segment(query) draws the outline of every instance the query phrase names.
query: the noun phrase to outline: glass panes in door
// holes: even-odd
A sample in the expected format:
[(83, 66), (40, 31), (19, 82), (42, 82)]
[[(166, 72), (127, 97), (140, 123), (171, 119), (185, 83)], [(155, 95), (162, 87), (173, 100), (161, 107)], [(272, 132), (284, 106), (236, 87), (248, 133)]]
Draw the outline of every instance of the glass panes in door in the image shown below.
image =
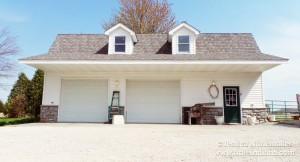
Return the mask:
[(225, 88), (225, 95), (224, 93), (225, 97), (225, 102), (226, 106), (238, 106), (237, 99), (238, 95), (237, 90), (236, 88)]

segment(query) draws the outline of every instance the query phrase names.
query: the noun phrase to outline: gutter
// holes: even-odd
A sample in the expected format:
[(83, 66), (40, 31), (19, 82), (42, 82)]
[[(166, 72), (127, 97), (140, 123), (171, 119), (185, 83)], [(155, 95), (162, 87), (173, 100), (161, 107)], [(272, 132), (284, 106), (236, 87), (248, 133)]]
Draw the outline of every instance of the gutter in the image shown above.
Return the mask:
[(190, 65), (199, 65), (204, 64), (202, 65), (209, 64), (283, 64), (288, 62), (288, 60), (273, 60), (251, 61), (224, 61), (225, 60), (218, 61), (220, 60), (214, 61), (190, 61), (192, 60), (186, 61), (159, 61), (152, 61), (154, 60), (146, 61), (130, 61), (126, 60), (122, 61), (104, 61), (84, 60), (74, 60), (76, 61), (70, 60), (23, 60), (19, 60), (20, 63), (31, 65), (32, 64), (50, 64), (48, 65), (55, 64), (93, 64), (100, 64), (107, 65), (111, 64), (116, 65), (129, 64), (136, 65), (143, 64), (141, 65), (151, 64), (155, 64), (162, 65), (160, 64), (171, 65), (183, 65), (181, 64)]

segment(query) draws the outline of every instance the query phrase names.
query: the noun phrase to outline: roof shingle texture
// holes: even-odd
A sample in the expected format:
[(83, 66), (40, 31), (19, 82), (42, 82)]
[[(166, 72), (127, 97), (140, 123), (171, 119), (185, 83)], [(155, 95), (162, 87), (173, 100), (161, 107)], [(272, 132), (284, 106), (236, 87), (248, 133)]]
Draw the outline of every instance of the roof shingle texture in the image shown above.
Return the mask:
[(106, 35), (98, 34), (59, 34), (47, 53), (49, 54), (29, 57), (22, 60), (246, 60), (253, 61), (268, 60), (272, 61), (281, 60), (286, 60), (285, 58), (264, 54), (260, 51), (252, 34), (248, 33), (200, 33), (197, 38), (196, 43), (196, 54), (191, 54), (171, 55), (171, 44), (168, 40), (168, 34), (137, 34), (138, 41), (134, 46), (133, 54), (127, 55), (111, 55), (107, 54), (108, 48), (108, 38)]

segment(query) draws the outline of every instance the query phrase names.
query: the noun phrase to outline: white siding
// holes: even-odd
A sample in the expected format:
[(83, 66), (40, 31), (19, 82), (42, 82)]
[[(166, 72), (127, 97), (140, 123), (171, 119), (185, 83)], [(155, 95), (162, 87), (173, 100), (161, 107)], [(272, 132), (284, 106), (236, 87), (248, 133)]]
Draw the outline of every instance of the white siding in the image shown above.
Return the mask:
[(125, 36), (125, 47), (126, 45), (125, 50), (125, 54), (132, 54), (133, 50), (133, 41), (131, 36), (130, 33), (125, 30), (121, 28), (118, 28), (112, 32), (109, 36), (109, 43), (108, 54), (119, 54), (115, 52), (115, 37), (118, 36)]
[[(265, 107), (263, 99), (262, 82), (261, 73), (225, 73), (217, 75), (213, 75), (210, 79), (204, 72), (202, 75), (202, 78), (200, 74), (199, 78), (195, 78), (183, 79), (181, 83), (181, 98), (182, 106), (191, 106), (196, 103), (207, 102), (215, 102), (217, 106), (223, 106), (223, 86), (239, 86), (241, 95), (240, 97), (241, 101), (241, 106), (244, 108), (261, 108)], [(211, 85), (212, 81), (215, 81), (217, 86), (219, 89), (219, 96), (217, 99), (213, 99), (209, 96), (208, 89), (209, 85)]]
[(188, 54), (195, 54), (196, 52), (196, 35), (191, 31), (186, 28), (182, 27), (184, 28), (182, 28), (175, 32), (172, 38), (172, 53), (175, 54), (181, 54), (178, 50), (178, 36), (183, 35), (189, 35), (190, 39), (190, 53)]
[(59, 75), (53, 73), (49, 73), (45, 72), (44, 80), (43, 95), (43, 99), (42, 104), (45, 105), (59, 105), (60, 103), (60, 95), (61, 83), (61, 79)]
[(263, 93), (263, 86), (262, 77), (260, 76), (257, 78), (253, 78), (253, 80), (251, 80), (249, 79), (246, 84), (245, 88), (249, 90), (247, 94), (245, 94), (244, 101), (242, 105), (243, 107), (250, 108), (261, 108), (265, 107)]

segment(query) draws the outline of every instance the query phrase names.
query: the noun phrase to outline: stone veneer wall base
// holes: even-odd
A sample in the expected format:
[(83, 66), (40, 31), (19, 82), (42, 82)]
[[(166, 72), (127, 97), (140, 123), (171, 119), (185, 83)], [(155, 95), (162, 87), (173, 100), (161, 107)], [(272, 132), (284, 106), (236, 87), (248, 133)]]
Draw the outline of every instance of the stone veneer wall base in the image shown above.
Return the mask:
[(50, 123), (57, 122), (58, 112), (58, 105), (41, 105), (40, 116), (40, 122), (46, 122)]
[(246, 118), (248, 116), (256, 116), (256, 118), (259, 123), (263, 123), (265, 122), (267, 117), (266, 114), (268, 114), (268, 112), (267, 108), (242, 108), (242, 118)]
[[(48, 123), (52, 122), (57, 122), (58, 114), (58, 105), (41, 105), (40, 117), (40, 121), (43, 122), (48, 122)], [(265, 122), (266, 117), (265, 116), (268, 112), (267, 108), (242, 108), (242, 117), (245, 118), (247, 117), (245, 116), (256, 116), (257, 119), (259, 123)], [(223, 109), (221, 108), (207, 108), (207, 110), (204, 116), (203, 122), (205, 123), (203, 124), (216, 124), (214, 117), (215, 116), (219, 116), (223, 115)]]

